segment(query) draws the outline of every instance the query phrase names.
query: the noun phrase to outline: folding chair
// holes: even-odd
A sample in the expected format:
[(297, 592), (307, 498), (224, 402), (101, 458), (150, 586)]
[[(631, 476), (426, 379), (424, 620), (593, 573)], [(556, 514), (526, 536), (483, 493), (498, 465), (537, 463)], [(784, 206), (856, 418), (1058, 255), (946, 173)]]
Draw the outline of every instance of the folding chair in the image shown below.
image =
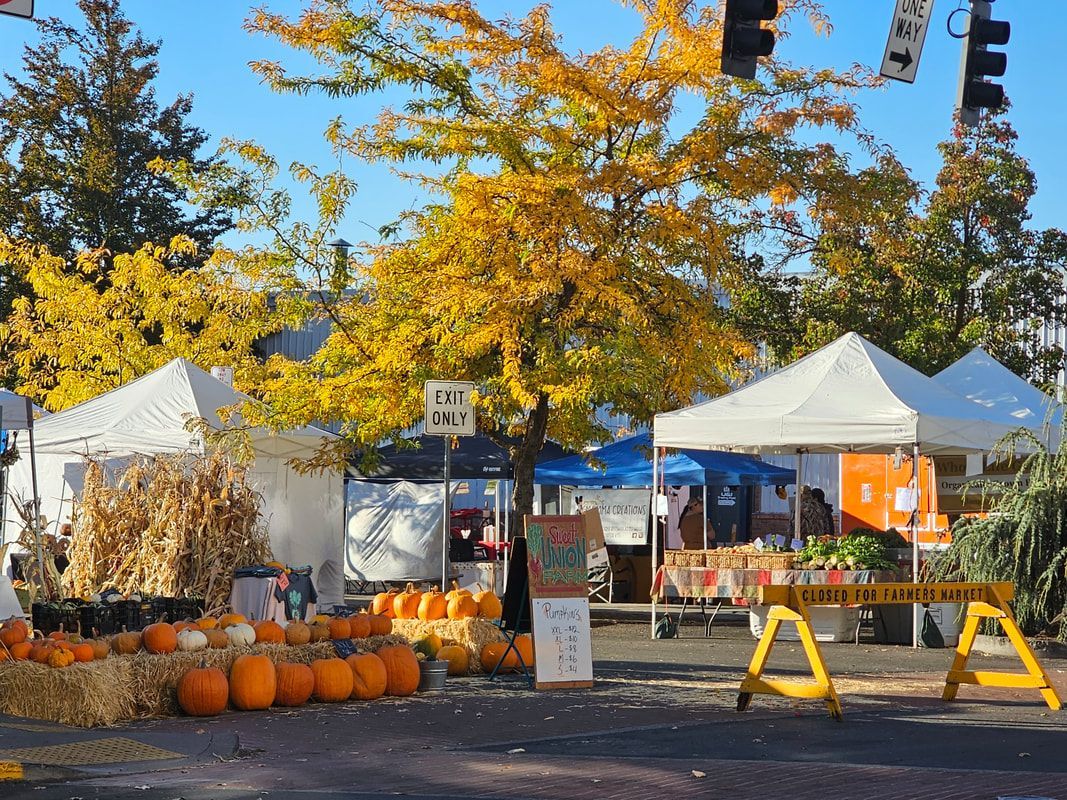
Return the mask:
[(591, 602), (595, 597), (603, 602), (613, 603), (613, 574), (610, 563), (588, 569), (589, 597)]

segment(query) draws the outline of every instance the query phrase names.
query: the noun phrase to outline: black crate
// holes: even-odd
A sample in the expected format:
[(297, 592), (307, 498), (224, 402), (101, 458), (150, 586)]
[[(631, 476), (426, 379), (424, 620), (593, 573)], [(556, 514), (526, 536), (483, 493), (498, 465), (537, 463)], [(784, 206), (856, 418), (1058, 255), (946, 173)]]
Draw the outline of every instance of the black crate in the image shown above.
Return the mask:
[(179, 598), (177, 601), (177, 619), (181, 620), (188, 619), (197, 619), (203, 616), (203, 601), (197, 598)]
[(145, 624), (142, 614), (142, 604), (138, 601), (119, 601), (108, 605), (112, 612), (114, 631), (119, 632), (124, 628), (128, 631), (139, 631)]
[(57, 610), (40, 603), (32, 603), (31, 610), (32, 627), (37, 630), (46, 635), (59, 629), (60, 622), (59, 615)]
[(79, 610), (81, 633), (83, 637), (93, 636), (95, 630), (97, 634), (106, 635), (114, 633), (119, 629), (115, 623), (115, 614), (111, 605), (96, 604), (82, 606)]
[(167, 622), (172, 623), (182, 618), (178, 616), (178, 602), (176, 598), (160, 597), (151, 599), (150, 604), (153, 618), (155, 622)]

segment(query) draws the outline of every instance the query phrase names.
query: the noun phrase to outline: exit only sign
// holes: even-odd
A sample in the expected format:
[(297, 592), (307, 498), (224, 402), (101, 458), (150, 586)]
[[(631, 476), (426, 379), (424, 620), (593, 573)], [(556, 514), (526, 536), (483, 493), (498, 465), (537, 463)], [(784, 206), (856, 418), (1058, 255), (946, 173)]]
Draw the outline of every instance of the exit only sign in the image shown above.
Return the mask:
[(474, 409), (470, 399), (475, 386), (472, 382), (452, 381), (426, 381), (424, 388), (425, 396), (425, 434), (432, 435), (475, 436), (475, 418)]

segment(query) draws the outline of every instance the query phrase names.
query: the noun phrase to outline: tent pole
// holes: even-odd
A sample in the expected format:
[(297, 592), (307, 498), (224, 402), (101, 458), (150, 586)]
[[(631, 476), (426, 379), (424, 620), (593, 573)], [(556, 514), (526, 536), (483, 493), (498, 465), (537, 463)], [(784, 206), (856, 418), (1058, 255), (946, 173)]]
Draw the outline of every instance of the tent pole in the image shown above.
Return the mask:
[(706, 480), (702, 488), (703, 492), (703, 510), (703, 540), (704, 550), (708, 550), (707, 512), (708, 508), (707, 485)]
[[(919, 472), (919, 460), (920, 456), (919, 443), (914, 443), (913, 448), (913, 475), (915, 495), (914, 496), (915, 502), (910, 521), (911, 527), (913, 565), (913, 583), (919, 583), (919, 554), (918, 531), (919, 498), (921, 494)], [(919, 643), (919, 604), (913, 604), (913, 648), (917, 648)]]
[(33, 419), (33, 409), (31, 400), (26, 397), (27, 427), (28, 431), (30, 454), (32, 488), (33, 496), (33, 517), (32, 526), (42, 590), (46, 598), (51, 599), (51, 593), (48, 587), (44, 564), (40, 525), (40, 501), (37, 474)]
[(442, 530), (442, 571), (441, 586), (443, 591), (448, 585), (449, 569), (450, 519), (450, 492), (451, 442), (450, 437), (444, 436), (444, 496)]
[(797, 451), (795, 499), (794, 521), (795, 529), (795, 538), (803, 540), (801, 532), (801, 487), (803, 484), (803, 450), (798, 448)]
[[(505, 529), (503, 538), (500, 534), (500, 530), (496, 532), (496, 541), (507, 543), (503, 551), (503, 569), (504, 575), (507, 575), (510, 567), (510, 543), (512, 539), (510, 528), (510, 517), (509, 512), (511, 493), (511, 481), (506, 481), (504, 493), (505, 501), (507, 504), (505, 508)], [(494, 584), (494, 592), (497, 588)]]
[[(659, 569), (658, 556), (659, 543), (658, 528), (659, 519), (658, 514), (658, 500), (659, 496), (658, 481), (658, 448), (653, 446), (652, 472), (651, 515), (652, 521), (652, 560), (653, 588), (655, 584), (655, 579)], [(650, 638), (655, 639), (656, 621), (656, 598), (655, 587), (651, 594), (651, 629)]]

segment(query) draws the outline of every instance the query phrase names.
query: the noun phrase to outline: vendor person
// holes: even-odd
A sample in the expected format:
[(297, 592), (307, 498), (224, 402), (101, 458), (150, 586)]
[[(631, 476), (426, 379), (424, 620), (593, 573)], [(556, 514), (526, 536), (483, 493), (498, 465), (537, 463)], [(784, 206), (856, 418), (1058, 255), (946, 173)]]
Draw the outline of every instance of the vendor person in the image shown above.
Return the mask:
[[(685, 506), (679, 519), (679, 531), (683, 544), (683, 550), (700, 550), (705, 549), (705, 518), (703, 500), (698, 497), (692, 497)], [(707, 524), (707, 542), (714, 542), (716, 534), (712, 526)]]

